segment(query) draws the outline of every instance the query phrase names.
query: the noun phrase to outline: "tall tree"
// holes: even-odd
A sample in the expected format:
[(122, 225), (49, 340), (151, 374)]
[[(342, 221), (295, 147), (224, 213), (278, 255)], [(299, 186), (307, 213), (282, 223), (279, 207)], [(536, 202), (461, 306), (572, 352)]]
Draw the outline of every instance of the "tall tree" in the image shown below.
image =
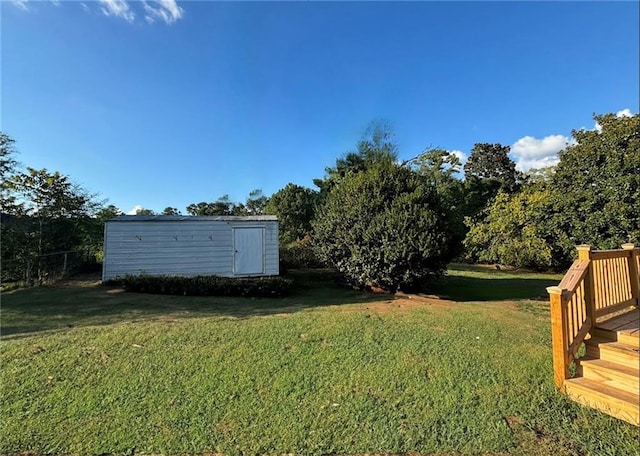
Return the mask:
[(21, 208), (19, 215), (29, 224), (33, 223), (33, 228), (26, 228), (27, 238), (23, 240), (28, 248), (30, 253), (35, 259), (35, 268), (40, 282), (44, 279), (42, 266), (42, 255), (53, 251), (70, 250), (83, 243), (85, 230), (85, 223), (98, 206), (94, 195), (90, 194), (85, 190), (72, 182), (68, 176), (62, 175), (58, 172), (50, 173), (45, 169), (38, 170), (28, 167), (26, 172), (17, 174), (10, 179), (7, 184), (9, 189), (16, 195), (16, 200), (20, 202)]
[(194, 216), (207, 215), (209, 209), (210, 203), (204, 202), (205, 201), (197, 203), (193, 203), (187, 206), (186, 210), (188, 214)]
[(619, 248), (620, 244), (628, 242), (640, 244), (640, 132), (640, 115), (621, 117), (614, 114), (593, 116), (602, 129), (596, 130), (573, 130), (575, 143), (559, 153), (560, 160), (554, 171), (545, 170), (527, 181), (522, 192), (510, 195), (501, 191), (484, 213), (485, 218), (480, 221), (469, 220), (471, 229), (465, 241), (470, 256), (476, 259), (540, 269), (550, 268), (561, 269), (569, 266), (576, 244), (589, 244), (599, 249)]
[(398, 147), (394, 140), (394, 134), (390, 124), (380, 121), (374, 121), (369, 124), (363, 136), (358, 142), (355, 151), (348, 152), (343, 156), (337, 159), (335, 166), (325, 168), (325, 177), (322, 179), (314, 179), (314, 184), (320, 189), (322, 196), (328, 192), (342, 179), (349, 174), (361, 172), (376, 163), (381, 162), (393, 162), (397, 160), (398, 154)]
[(155, 215), (155, 213), (152, 209), (144, 208), (137, 208), (136, 211), (135, 215), (140, 216), (150, 216)]
[(462, 242), (467, 231), (464, 221), (464, 190), (463, 183), (457, 176), (461, 169), (462, 165), (458, 156), (446, 150), (437, 148), (427, 150), (413, 159), (406, 162), (410, 166), (431, 185), (433, 186), (450, 214), (451, 229), (450, 246), (452, 257), (462, 253)]
[(14, 157), (15, 153), (15, 140), (4, 133), (0, 131), (0, 180), (4, 182), (7, 178), (13, 174), (18, 164)]
[(515, 164), (508, 156), (511, 147), (498, 144), (478, 143), (475, 144), (467, 161), (464, 166), (464, 207), (463, 211), (465, 215), (475, 220), (479, 217), (481, 218), (483, 209), (487, 207), (500, 190), (512, 195), (518, 190), (523, 175), (515, 169)]
[(11, 137), (0, 131), (0, 213), (15, 213), (18, 209), (15, 198), (10, 189), (9, 182), (16, 171), (18, 164), (14, 157), (16, 153), (15, 146), (15, 142)]
[(621, 117), (614, 114), (594, 115), (595, 121), (601, 126), (601, 130), (575, 130), (571, 133), (577, 142), (559, 153), (560, 161), (552, 178), (552, 182), (559, 213), (563, 215), (562, 227), (576, 244), (587, 243), (599, 248), (618, 248), (621, 243), (629, 242), (640, 243), (640, 113), (630, 117)]
[(213, 202), (202, 202), (190, 204), (186, 209), (189, 214), (195, 216), (212, 216), (216, 215), (227, 216), (231, 215), (236, 216), (259, 215), (263, 214), (269, 198), (263, 195), (262, 190), (256, 189), (251, 191), (245, 203), (238, 203), (232, 202), (227, 194), (223, 195)]
[(265, 209), (270, 199), (264, 195), (261, 189), (256, 189), (251, 191), (248, 197), (244, 206), (246, 210), (247, 215), (260, 215), (264, 214)]
[(273, 194), (265, 208), (264, 213), (278, 216), (279, 224), (280, 242), (285, 245), (301, 239), (312, 231), (311, 224), (314, 217), (318, 193), (311, 189), (290, 183), (277, 192)]
[(314, 247), (319, 258), (342, 273), (349, 282), (362, 287), (378, 287), (392, 291), (412, 289), (428, 276), (441, 273), (450, 257), (448, 215), (433, 186), (411, 169), (391, 162), (379, 162), (362, 172), (348, 175), (331, 191), (314, 222)]
[(112, 204), (101, 208), (97, 210), (95, 215), (96, 219), (103, 223), (107, 220), (120, 216), (125, 214), (119, 209)]
[(223, 216), (228, 215), (235, 215), (236, 208), (236, 204), (230, 201), (229, 195), (225, 194), (213, 202), (202, 202), (190, 204), (186, 209), (190, 215), (199, 216), (206, 216), (219, 215)]
[(79, 227), (85, 236), (81, 246), (83, 250), (94, 254), (97, 260), (101, 261), (103, 257), (103, 246), (105, 222), (110, 219), (120, 216), (125, 214), (118, 208), (112, 204), (107, 206), (103, 206), (97, 209), (92, 217), (87, 218), (83, 218), (84, 222)]
[(177, 208), (173, 207), (167, 207), (162, 211), (161, 215), (177, 216), (182, 214), (180, 212)]
[(499, 185), (499, 189), (511, 193), (517, 190), (518, 184), (522, 177), (521, 173), (515, 169), (515, 164), (509, 157), (510, 147), (499, 144), (480, 143), (476, 143), (472, 149), (469, 157), (464, 166), (465, 179), (469, 179), (474, 178), (485, 181), (496, 181)]
[(473, 222), (469, 219), (470, 229), (465, 240), (468, 259), (539, 270), (555, 269), (560, 270), (567, 266), (574, 251), (574, 247), (567, 234), (556, 222), (558, 214), (555, 209), (553, 191), (541, 189), (536, 186), (530, 186), (521, 192), (511, 195), (500, 191), (487, 209), (484, 220)]
[(461, 171), (462, 164), (458, 156), (444, 149), (434, 148), (436, 149), (428, 149), (424, 152), (411, 160), (404, 162), (415, 168), (417, 172), (425, 177), (437, 187), (449, 187), (453, 181), (458, 181), (455, 176)]
[(552, 182), (555, 171), (556, 165), (539, 168), (533, 168), (524, 173), (523, 178), (523, 187), (532, 187), (545, 188)]

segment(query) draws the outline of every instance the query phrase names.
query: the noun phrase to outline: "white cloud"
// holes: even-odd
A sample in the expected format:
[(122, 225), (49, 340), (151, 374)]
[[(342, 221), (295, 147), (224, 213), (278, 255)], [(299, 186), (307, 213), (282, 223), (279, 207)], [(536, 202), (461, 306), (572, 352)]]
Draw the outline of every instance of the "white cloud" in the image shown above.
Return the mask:
[(11, 3), (15, 6), (24, 11), (29, 11), (30, 9), (28, 4), (28, 0), (11, 0)]
[(616, 113), (616, 117), (633, 117), (633, 114), (629, 108), (626, 108)]
[(516, 168), (521, 171), (526, 172), (532, 169), (537, 169), (556, 166), (560, 161), (557, 155), (535, 159), (523, 159), (516, 162)]
[[(143, 0), (139, 1), (127, 0), (98, 0), (98, 4), (101, 5), (100, 10), (104, 15), (123, 19), (130, 23), (134, 23), (138, 14), (133, 10), (141, 5), (144, 12), (139, 12), (139, 14), (143, 14), (146, 21), (151, 24), (158, 20), (170, 25), (183, 17), (184, 13), (184, 9), (179, 6), (176, 0)], [(31, 0), (9, 0), (14, 6), (24, 11), (33, 11)], [(85, 12), (90, 13), (91, 9), (86, 2), (78, 1), (78, 2)], [(62, 4), (62, 0), (48, 0), (54, 6), (59, 8)]]
[(105, 15), (119, 17), (124, 19), (128, 22), (132, 23), (135, 18), (135, 13), (131, 10), (127, 1), (125, 0), (98, 0), (103, 6), (102, 11)]
[(135, 205), (135, 206), (128, 211), (127, 211), (126, 215), (136, 215), (138, 211), (143, 209), (144, 208), (140, 205)]
[(517, 170), (526, 171), (533, 168), (539, 168), (556, 165), (559, 161), (557, 153), (565, 148), (569, 145), (575, 144), (575, 139), (561, 135), (551, 135), (540, 139), (530, 136), (526, 136), (516, 141), (511, 147), (511, 153), (516, 163)]
[[(619, 111), (615, 114), (617, 118), (626, 117), (631, 117), (634, 115), (629, 108), (625, 108), (625, 109)], [(601, 132), (602, 131), (602, 127), (600, 124), (596, 122), (592, 130), (593, 131)], [(586, 127), (582, 127), (581, 130), (587, 130)]]
[(179, 6), (177, 4), (175, 0), (149, 0), (151, 1), (142, 0), (143, 7), (146, 13), (145, 18), (147, 22), (152, 23), (157, 19), (163, 20), (167, 24), (171, 24), (175, 22), (183, 16), (184, 10)]

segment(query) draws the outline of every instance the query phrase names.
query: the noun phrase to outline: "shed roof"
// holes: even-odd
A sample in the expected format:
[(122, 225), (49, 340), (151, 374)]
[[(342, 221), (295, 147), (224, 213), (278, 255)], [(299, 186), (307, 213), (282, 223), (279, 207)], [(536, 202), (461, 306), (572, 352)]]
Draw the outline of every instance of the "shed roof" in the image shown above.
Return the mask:
[(277, 216), (273, 215), (247, 216), (189, 216), (147, 215), (123, 215), (107, 220), (110, 222), (138, 222), (142, 221), (149, 222), (167, 222), (190, 221), (229, 221), (237, 222), (268, 221), (278, 221)]

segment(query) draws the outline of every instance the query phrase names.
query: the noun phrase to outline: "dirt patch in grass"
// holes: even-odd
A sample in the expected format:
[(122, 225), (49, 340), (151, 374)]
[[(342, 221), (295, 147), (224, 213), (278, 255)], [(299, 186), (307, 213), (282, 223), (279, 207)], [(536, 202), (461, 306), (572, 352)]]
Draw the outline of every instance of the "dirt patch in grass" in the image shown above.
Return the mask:
[(437, 298), (438, 297), (427, 297), (419, 295), (396, 294), (392, 299), (387, 299), (343, 307), (341, 311), (346, 313), (363, 312), (389, 313), (392, 312), (404, 312), (419, 308), (432, 306), (439, 307), (452, 307), (458, 305), (456, 302)]
[[(432, 306), (442, 308), (448, 308), (461, 305), (462, 303), (446, 299), (442, 299), (436, 296), (431, 296), (427, 295), (396, 293), (395, 299), (369, 303), (365, 307), (369, 310), (373, 310), (381, 312), (388, 312), (396, 309), (403, 310), (408, 310), (421, 307)], [(519, 308), (516, 302), (511, 300), (490, 302), (489, 306), (504, 308), (515, 310)]]
[(417, 308), (430, 306), (443, 307), (451, 307), (456, 305), (456, 303), (452, 301), (436, 298), (430, 298), (417, 295), (396, 295), (397, 299), (371, 303), (366, 305), (366, 309), (382, 313), (398, 310), (402, 311), (406, 311)]
[[(437, 308), (451, 308), (465, 304), (451, 300), (443, 299), (433, 295), (413, 294), (409, 294), (398, 292), (390, 299), (386, 299), (350, 306), (343, 307), (340, 311), (349, 313), (358, 312), (374, 312), (378, 313), (403, 312), (409, 311), (415, 309), (432, 307)], [(519, 307), (517, 302), (510, 300), (483, 303), (483, 308), (494, 308), (499, 311), (503, 309), (518, 310)]]

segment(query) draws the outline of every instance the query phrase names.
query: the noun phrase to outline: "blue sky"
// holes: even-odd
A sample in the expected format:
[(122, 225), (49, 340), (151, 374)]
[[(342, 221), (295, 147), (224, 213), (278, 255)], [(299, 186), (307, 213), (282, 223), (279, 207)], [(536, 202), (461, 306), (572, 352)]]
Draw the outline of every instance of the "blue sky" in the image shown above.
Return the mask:
[(26, 166), (57, 170), (126, 212), (138, 205), (158, 211), (173, 205), (184, 212), (187, 205), (229, 194), (232, 200), (243, 201), (252, 189), (261, 188), (267, 196), (291, 182), (309, 187), (337, 157), (352, 149), (371, 120), (384, 119), (394, 125), (401, 158), (412, 157), (431, 145), (467, 154), (475, 142), (499, 142), (513, 147), (512, 157), (522, 169), (552, 163), (573, 129), (594, 127), (592, 113), (639, 112), (638, 2), (445, 2), (179, 2), (172, 0), (137, 2), (123, 0), (43, 2), (1, 1), (1, 130), (17, 140), (18, 158)]

